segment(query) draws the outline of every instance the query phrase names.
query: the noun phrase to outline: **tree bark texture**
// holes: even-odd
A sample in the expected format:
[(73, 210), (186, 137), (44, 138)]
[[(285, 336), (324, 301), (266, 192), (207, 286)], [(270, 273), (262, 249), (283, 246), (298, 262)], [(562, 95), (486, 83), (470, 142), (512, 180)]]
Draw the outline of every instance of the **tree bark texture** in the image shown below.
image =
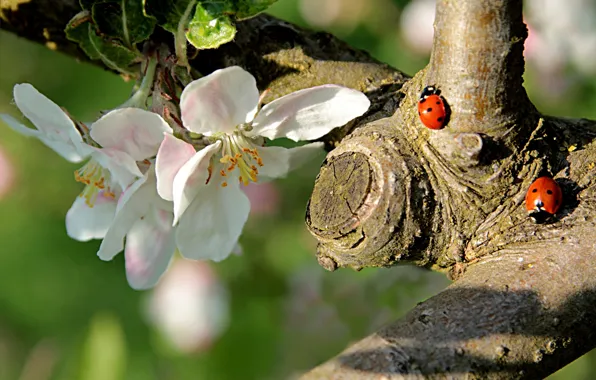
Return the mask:
[[(318, 240), (317, 259), (324, 268), (390, 266), (406, 262), (446, 272), (456, 281), (444, 291), (417, 306), (403, 318), (346, 349), (343, 353), (305, 374), (304, 379), (494, 378), (508, 379), (545, 377), (596, 346), (596, 172), (596, 122), (544, 116), (535, 109), (522, 86), (523, 44), (528, 32), (522, 20), (522, 0), (437, 0), (435, 39), (430, 64), (411, 78), (326, 34), (310, 32), (265, 15), (239, 23), (236, 40), (218, 49), (200, 52), (191, 63), (203, 75), (224, 66), (241, 65), (256, 76), (260, 89), (269, 89), (265, 102), (299, 89), (326, 83), (340, 84), (366, 92), (373, 105), (366, 115), (323, 138), (330, 151), (317, 179), (307, 210), (307, 227)], [(3, 2), (2, 28), (85, 60), (84, 56), (64, 36), (61, 29), (78, 10), (77, 0), (32, 0), (12, 9)], [(523, 206), (525, 192), (536, 176), (552, 174), (564, 191), (564, 204), (553, 220), (540, 224), (531, 223)], [(438, 131), (427, 130), (419, 121), (416, 100), (427, 84), (439, 87), (451, 110), (448, 127)], [(154, 39), (167, 42), (168, 35), (156, 32)]]

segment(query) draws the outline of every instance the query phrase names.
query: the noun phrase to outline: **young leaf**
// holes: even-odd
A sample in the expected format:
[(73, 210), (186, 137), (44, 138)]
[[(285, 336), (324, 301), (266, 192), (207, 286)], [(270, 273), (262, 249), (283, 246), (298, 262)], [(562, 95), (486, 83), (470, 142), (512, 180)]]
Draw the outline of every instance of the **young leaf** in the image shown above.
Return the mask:
[(189, 42), (198, 49), (207, 49), (216, 48), (225, 43), (231, 41), (234, 37), (236, 32), (236, 28), (234, 23), (228, 15), (234, 12), (231, 4), (226, 1), (212, 1), (211, 0), (198, 2), (195, 12), (189, 24), (186, 36)]
[(175, 51), (178, 59), (178, 64), (188, 68), (187, 49), (186, 32), (192, 13), (197, 1), (195, 0), (143, 0), (144, 10), (146, 15), (155, 18), (160, 26), (174, 34)]
[(265, 10), (271, 5), (278, 0), (235, 0), (235, 19), (239, 20), (251, 17), (256, 15), (261, 12)]
[(129, 47), (148, 38), (153, 31), (156, 21), (145, 16), (143, 10), (143, 5), (141, 0), (119, 0), (115, 1), (110, 1), (96, 2), (92, 7), (92, 17), (101, 33), (113, 38), (117, 38), (124, 42)]

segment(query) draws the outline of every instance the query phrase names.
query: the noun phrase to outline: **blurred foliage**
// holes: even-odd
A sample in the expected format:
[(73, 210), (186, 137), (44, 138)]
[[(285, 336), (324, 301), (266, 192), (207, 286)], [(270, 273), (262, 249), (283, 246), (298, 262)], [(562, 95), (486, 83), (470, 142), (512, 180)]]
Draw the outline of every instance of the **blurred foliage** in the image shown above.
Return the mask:
[[(4, 127), (0, 127), (0, 147), (15, 167), (16, 178), (12, 189), (0, 202), (0, 380), (11, 379), (83, 379), (278, 379), (308, 368), (332, 356), (350, 342), (372, 331), (443, 288), (448, 283), (443, 276), (411, 267), (353, 272), (345, 269), (331, 274), (318, 267), (313, 256), (315, 244), (303, 225), (304, 209), (322, 158), (276, 184), (281, 191), (281, 204), (274, 215), (252, 215), (241, 240), (245, 253), (213, 265), (231, 295), (231, 323), (225, 334), (206, 351), (183, 355), (170, 348), (146, 322), (144, 305), (151, 292), (134, 292), (126, 283), (122, 254), (111, 262), (102, 262), (95, 256), (99, 242), (82, 243), (70, 240), (65, 233), (64, 216), (81, 187), (72, 180), (75, 167), (65, 162), (39, 142), (22, 137)], [(81, 120), (94, 120), (100, 110), (116, 106), (125, 101), (133, 85), (114, 75), (2, 32), (0, 36), (0, 112), (19, 113), (11, 104), (12, 88), (15, 83), (29, 82)], [(415, 74), (429, 59), (407, 50), (397, 27), (401, 10), (408, 0), (367, 0), (366, 16), (354, 22), (336, 22), (325, 29), (409, 74)], [(541, 77), (528, 66), (526, 85), (532, 99), (540, 109), (550, 114), (596, 118), (596, 79), (581, 77), (572, 71), (565, 73), (569, 81), (563, 93), (549, 94), (540, 89)], [(593, 352), (554, 375), (553, 379), (588, 379), (596, 371), (595, 356)], [(281, 0), (270, 9), (273, 14), (303, 26), (310, 27), (302, 17), (297, 0)]]

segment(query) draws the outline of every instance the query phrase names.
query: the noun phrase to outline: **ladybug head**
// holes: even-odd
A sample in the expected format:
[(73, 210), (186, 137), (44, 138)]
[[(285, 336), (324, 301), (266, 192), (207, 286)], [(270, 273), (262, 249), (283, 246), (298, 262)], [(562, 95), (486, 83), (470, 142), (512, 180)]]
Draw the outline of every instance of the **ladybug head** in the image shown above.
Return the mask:
[(542, 209), (538, 209), (538, 207), (535, 209), (528, 213), (529, 217), (531, 218), (534, 223), (539, 224), (544, 223), (550, 220), (553, 216), (553, 215), (547, 212)]
[(431, 85), (424, 88), (420, 96), (420, 99), (423, 99), (429, 96), (434, 95), (440, 95), (441, 91), (434, 86)]

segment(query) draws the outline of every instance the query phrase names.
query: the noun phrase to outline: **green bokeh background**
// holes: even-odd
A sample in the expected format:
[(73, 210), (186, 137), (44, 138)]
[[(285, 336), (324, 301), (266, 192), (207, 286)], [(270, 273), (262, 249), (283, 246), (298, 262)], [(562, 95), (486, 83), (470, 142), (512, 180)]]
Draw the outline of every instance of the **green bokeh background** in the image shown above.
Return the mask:
[[(283, 378), (313, 366), (335, 354), (348, 343), (365, 335), (383, 323), (401, 315), (416, 303), (436, 293), (448, 283), (442, 275), (426, 272), (412, 267), (354, 272), (343, 270), (330, 274), (317, 266), (313, 255), (315, 243), (303, 226), (304, 208), (319, 166), (315, 163), (276, 183), (282, 194), (280, 209), (275, 215), (250, 217), (241, 241), (245, 252), (213, 266), (231, 294), (231, 325), (207, 352), (184, 355), (175, 351), (147, 324), (143, 306), (150, 292), (134, 292), (126, 283), (122, 254), (111, 262), (102, 262), (95, 256), (99, 242), (82, 243), (70, 240), (65, 233), (64, 216), (81, 188), (73, 179), (74, 166), (65, 162), (39, 142), (25, 138), (4, 127), (0, 127), (0, 146), (15, 167), (16, 176), (13, 188), (0, 202), (0, 380), (9, 379), (272, 379)], [(29, 82), (81, 120), (92, 120), (100, 109), (108, 109), (125, 102), (132, 85), (92, 65), (85, 64), (0, 31), (0, 112), (19, 113), (11, 103), (12, 89), (15, 83)], [(409, 52), (396, 31), (401, 7), (408, 1), (374, 0), (373, 11), (353, 29), (338, 25), (329, 29), (356, 47), (367, 50), (375, 57), (412, 75), (429, 60)], [(576, 81), (555, 101), (536, 86), (540, 78), (528, 66), (526, 82), (531, 97), (541, 110), (557, 115), (596, 118), (596, 79), (592, 77)], [(301, 273), (323, 280), (318, 306), (294, 310), (288, 306), (297, 295), (290, 283)], [(554, 375), (553, 379), (590, 379), (596, 370), (595, 356), (592, 352)], [(310, 26), (300, 16), (296, 0), (280, 0), (270, 12), (302, 26)], [(343, 325), (336, 332), (333, 326), (317, 326), (313, 321), (329, 310)], [(568, 76), (577, 77), (571, 68)]]

